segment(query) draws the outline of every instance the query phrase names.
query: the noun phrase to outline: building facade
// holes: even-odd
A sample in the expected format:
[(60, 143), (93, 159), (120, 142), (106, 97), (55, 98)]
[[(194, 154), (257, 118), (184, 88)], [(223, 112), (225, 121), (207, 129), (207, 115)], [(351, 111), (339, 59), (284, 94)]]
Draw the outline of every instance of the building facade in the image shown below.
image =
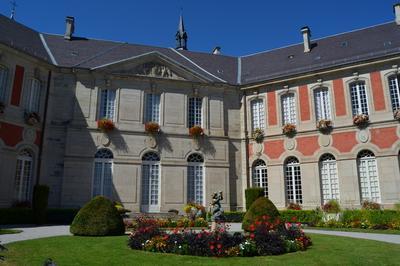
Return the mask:
[[(294, 201), (307, 208), (314, 208), (331, 199), (337, 199), (343, 207), (356, 208), (365, 200), (378, 202), (387, 208), (400, 201), (399, 139), (400, 101), (399, 71), (400, 53), (400, 22), (393, 22), (311, 41), (309, 27), (301, 28), (303, 43), (247, 56), (235, 57), (221, 55), (218, 47), (210, 54), (187, 51), (187, 35), (181, 18), (176, 36), (177, 49), (155, 47), (84, 38), (74, 36), (74, 19), (67, 16), (65, 36), (42, 34), (3, 16), (0, 16), (0, 169), (0, 207), (30, 202), (34, 184), (47, 184), (50, 188), (49, 205), (56, 207), (79, 207), (96, 195), (105, 195), (135, 212), (166, 212), (171, 209), (181, 210), (184, 204), (194, 201), (208, 206), (212, 191), (224, 191), (223, 207), (228, 210), (244, 210), (244, 189), (254, 186), (264, 187), (264, 193), (281, 209)], [(98, 121), (106, 117), (116, 125), (114, 130), (107, 132), (98, 130)], [(159, 134), (146, 133), (145, 124), (153, 121), (162, 128)], [(188, 134), (192, 126), (201, 126), (205, 135), (195, 139)], [(396, 18), (400, 18), (399, 6), (395, 4)]]

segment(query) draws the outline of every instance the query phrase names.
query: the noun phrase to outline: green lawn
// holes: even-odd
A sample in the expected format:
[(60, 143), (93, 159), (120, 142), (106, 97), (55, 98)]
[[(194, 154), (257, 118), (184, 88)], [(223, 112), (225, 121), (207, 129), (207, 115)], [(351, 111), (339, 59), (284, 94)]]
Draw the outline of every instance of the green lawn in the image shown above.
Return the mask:
[(248, 266), (259, 265), (399, 265), (400, 257), (400, 245), (390, 244), (380, 242), (340, 237), (316, 235), (311, 235), (314, 244), (308, 251), (287, 254), (279, 256), (244, 258), (211, 258), (152, 253), (131, 250), (126, 244), (127, 236), (113, 237), (76, 237), (66, 236), (20, 242), (7, 245), (9, 250), (3, 253), (6, 257), (5, 265), (42, 265), (45, 259), (50, 257), (59, 265), (160, 265), (244, 265)]
[(329, 231), (336, 231), (355, 232), (369, 233), (386, 234), (395, 234), (400, 235), (400, 230), (394, 230), (390, 229), (384, 230), (368, 229), (356, 228), (336, 228), (318, 227), (306, 227), (306, 229), (324, 230)]
[(15, 234), (23, 232), (21, 231), (23, 230), (8, 229), (0, 229), (0, 235), (9, 234)]

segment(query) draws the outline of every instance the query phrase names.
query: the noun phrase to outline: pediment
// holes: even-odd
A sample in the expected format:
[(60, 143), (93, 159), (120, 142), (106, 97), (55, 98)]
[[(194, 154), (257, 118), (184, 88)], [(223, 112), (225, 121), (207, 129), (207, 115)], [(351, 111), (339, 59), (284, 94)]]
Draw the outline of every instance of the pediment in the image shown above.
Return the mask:
[(124, 73), (122, 74), (129, 74), (143, 76), (159, 78), (171, 79), (180, 80), (185, 80), (185, 78), (180, 75), (173, 70), (169, 67), (164, 64), (158, 63), (160, 62), (151, 61), (150, 62), (146, 62), (138, 65), (128, 70)]

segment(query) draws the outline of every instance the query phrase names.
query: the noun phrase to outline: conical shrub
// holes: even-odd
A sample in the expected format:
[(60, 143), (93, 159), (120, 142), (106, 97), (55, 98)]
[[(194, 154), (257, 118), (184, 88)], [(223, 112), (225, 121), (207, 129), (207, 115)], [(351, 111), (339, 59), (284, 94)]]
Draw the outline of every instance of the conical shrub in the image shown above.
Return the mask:
[(264, 215), (268, 216), (270, 221), (275, 221), (275, 219), (280, 217), (280, 214), (278, 210), (274, 204), (269, 199), (264, 197), (261, 197), (256, 200), (255, 200), (246, 213), (243, 220), (242, 224), (242, 228), (246, 231), (248, 231), (249, 226), (254, 223), (257, 219), (261, 219)]

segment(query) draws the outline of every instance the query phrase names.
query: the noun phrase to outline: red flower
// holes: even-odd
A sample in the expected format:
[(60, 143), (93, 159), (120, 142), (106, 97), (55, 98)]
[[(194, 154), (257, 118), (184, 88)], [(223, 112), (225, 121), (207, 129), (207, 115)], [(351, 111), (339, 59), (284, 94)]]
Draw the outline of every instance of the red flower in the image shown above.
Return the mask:
[(214, 249), (214, 245), (210, 245), (210, 249), (213, 250)]
[(297, 221), (297, 217), (293, 216), (291, 219), (292, 222), (296, 222)]
[(254, 231), (255, 229), (255, 228), (254, 224), (251, 224), (249, 228), (250, 231)]
[(254, 233), (251, 233), (250, 236), (251, 239), (254, 239), (255, 235)]
[(221, 243), (220, 245), (219, 243), (217, 246), (218, 249), (221, 249), (222, 247)]

